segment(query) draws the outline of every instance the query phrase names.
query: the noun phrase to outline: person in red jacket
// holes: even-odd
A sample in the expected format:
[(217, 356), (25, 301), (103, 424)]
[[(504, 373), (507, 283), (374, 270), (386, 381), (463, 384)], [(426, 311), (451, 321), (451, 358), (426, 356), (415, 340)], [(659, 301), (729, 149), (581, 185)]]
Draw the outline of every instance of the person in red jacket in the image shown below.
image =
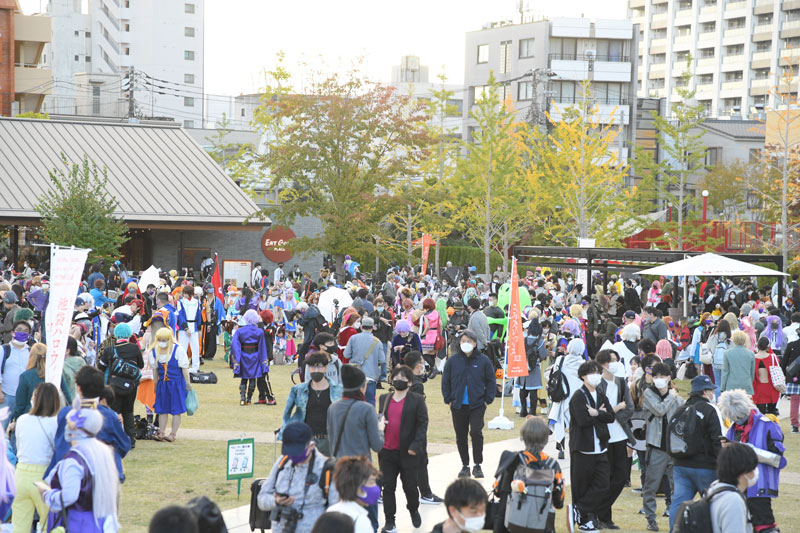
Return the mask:
[(360, 317), (357, 312), (352, 312), (344, 316), (343, 325), (339, 332), (337, 340), (338, 348), (337, 353), (340, 360), (343, 364), (348, 362), (344, 355), (344, 350), (350, 338), (359, 332), (360, 324), (356, 324), (360, 321)]

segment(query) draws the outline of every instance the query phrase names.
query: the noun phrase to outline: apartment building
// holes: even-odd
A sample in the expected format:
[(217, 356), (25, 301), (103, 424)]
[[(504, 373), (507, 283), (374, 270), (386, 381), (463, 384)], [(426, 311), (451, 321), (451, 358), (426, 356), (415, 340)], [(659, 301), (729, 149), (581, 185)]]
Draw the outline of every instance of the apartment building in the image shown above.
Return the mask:
[[(83, 92), (101, 92), (102, 100), (128, 98), (129, 89), (133, 84), (134, 108), (137, 117), (169, 117), (188, 127), (202, 126), (204, 114), (204, 0), (167, 1), (156, 0), (48, 0), (47, 12), (53, 20), (52, 43), (46, 47), (42, 63), (54, 71), (54, 86), (52, 95), (46, 98), (44, 110), (53, 113), (93, 115), (98, 106), (84, 104)], [(76, 74), (117, 75), (116, 82), (102, 84), (85, 78), (76, 82)], [(133, 69), (136, 73), (132, 84), (129, 74)], [(119, 106), (126, 114), (129, 108), (127, 104)]]
[[(780, 104), (770, 92), (777, 86), (781, 67), (800, 61), (800, 0), (629, 0), (629, 16), (640, 28), (638, 55), (638, 97), (667, 98), (667, 110), (678, 96), (674, 90), (685, 82), (680, 76), (686, 68), (688, 55), (692, 55), (691, 70), (697, 101), (705, 106), (709, 117), (761, 117), (766, 109)], [(782, 93), (789, 91), (796, 97), (797, 91), (795, 87), (781, 88)]]
[(40, 15), (28, 16), (24, 15), (17, 0), (0, 0), (0, 115), (9, 116), (21, 113), (41, 111), (44, 98), (52, 89), (52, 71), (40, 64), (44, 48), (50, 40), (50, 17)]
[(544, 112), (549, 110), (554, 120), (559, 120), (564, 107), (582, 103), (581, 83), (587, 80), (592, 84), (588, 99), (598, 107), (601, 122), (623, 127), (619, 139), (620, 160), (625, 161), (629, 156), (634, 139), (631, 117), (636, 110), (635, 59), (637, 32), (632, 22), (627, 20), (593, 20), (582, 18), (555, 18), (548, 20), (529, 20), (523, 23), (503, 22), (487, 24), (480, 30), (466, 33), (464, 100), (464, 138), (469, 141), (476, 122), (468, 115), (483, 91), (487, 90), (490, 71), (495, 75), (503, 99), (512, 101), (520, 119), (545, 126)]

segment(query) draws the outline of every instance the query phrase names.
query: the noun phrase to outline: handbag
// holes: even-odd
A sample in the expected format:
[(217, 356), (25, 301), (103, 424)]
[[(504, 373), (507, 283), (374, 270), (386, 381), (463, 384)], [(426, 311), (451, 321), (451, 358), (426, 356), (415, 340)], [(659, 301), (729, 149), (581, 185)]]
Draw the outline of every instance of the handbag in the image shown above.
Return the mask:
[(445, 347), (446, 342), (444, 337), (441, 333), (437, 331), (437, 336), (434, 343), (434, 348), (437, 352), (441, 350)]
[(192, 389), (187, 392), (185, 401), (186, 407), (186, 411), (188, 416), (192, 416), (196, 412), (199, 407), (198, 399), (195, 391)]
[(713, 363), (713, 353), (709, 349), (706, 342), (699, 345), (699, 359), (702, 364), (708, 365)]
[(773, 353), (771, 360), (772, 364), (769, 368), (770, 377), (773, 387), (780, 392), (784, 392), (786, 389), (786, 384), (785, 377), (775, 355)]

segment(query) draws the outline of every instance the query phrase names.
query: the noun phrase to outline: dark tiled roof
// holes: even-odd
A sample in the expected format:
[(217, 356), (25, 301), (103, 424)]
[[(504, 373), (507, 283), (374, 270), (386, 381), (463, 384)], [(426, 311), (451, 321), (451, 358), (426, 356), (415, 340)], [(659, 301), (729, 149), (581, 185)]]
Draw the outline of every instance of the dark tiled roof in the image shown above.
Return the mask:
[(762, 122), (754, 120), (728, 120), (706, 119), (701, 126), (706, 129), (735, 139), (762, 140), (765, 138), (764, 132), (765, 124)]

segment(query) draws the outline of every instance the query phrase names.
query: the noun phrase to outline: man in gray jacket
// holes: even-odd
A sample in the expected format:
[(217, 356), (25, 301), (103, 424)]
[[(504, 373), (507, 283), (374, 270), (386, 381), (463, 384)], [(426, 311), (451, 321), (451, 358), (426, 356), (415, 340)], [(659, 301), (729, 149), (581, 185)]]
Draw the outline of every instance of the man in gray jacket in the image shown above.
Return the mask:
[(344, 351), (344, 356), (349, 363), (357, 365), (366, 374), (367, 386), (365, 395), (366, 401), (375, 406), (376, 402), (376, 388), (380, 375), (381, 367), (386, 361), (385, 347), (378, 338), (373, 335), (374, 319), (370, 317), (364, 317), (361, 321), (362, 332), (352, 336), (348, 341)]
[(467, 329), (475, 333), (477, 341), (477, 351), (483, 352), (490, 338), (490, 330), (486, 315), (480, 309), (480, 300), (477, 298), (470, 298), (467, 303), (468, 309), (470, 313), (470, 317)]
[(643, 310), (642, 317), (642, 339), (650, 339), (655, 345), (660, 340), (669, 338), (666, 324), (661, 319), (661, 313), (655, 307), (647, 307)]

